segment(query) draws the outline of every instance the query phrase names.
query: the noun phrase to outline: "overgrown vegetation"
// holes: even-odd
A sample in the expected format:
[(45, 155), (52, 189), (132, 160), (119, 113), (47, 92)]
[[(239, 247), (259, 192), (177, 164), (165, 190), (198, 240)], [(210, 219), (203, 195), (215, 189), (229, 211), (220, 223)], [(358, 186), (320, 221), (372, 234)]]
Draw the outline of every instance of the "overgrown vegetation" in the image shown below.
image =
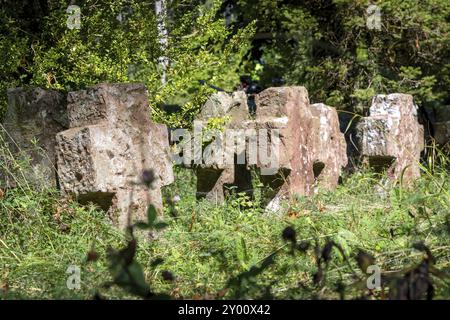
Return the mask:
[[(80, 3), (80, 28), (68, 29), (68, 2), (64, 0), (51, 0), (43, 7), (35, 1), (6, 2), (0, 10), (0, 54), (5, 62), (0, 66), (1, 114), (4, 109), (7, 88), (24, 85), (33, 85), (48, 88), (69, 91), (104, 82), (143, 82), (149, 91), (149, 99), (155, 119), (174, 127), (187, 127), (212, 89), (200, 84), (199, 80), (205, 79), (230, 90), (239, 82), (239, 68), (243, 58), (249, 47), (254, 30), (252, 23), (234, 32), (224, 24), (224, 19), (216, 16), (221, 1), (174, 1), (168, 8), (169, 15), (165, 22), (170, 31), (166, 47), (159, 45), (162, 35), (158, 34), (157, 19), (154, 8), (154, 1), (118, 0), (99, 1), (89, 0)], [(163, 56), (170, 61), (166, 70), (167, 83), (161, 84), (163, 71), (159, 60)], [(163, 104), (178, 105), (179, 109), (175, 114), (166, 112), (164, 108), (160, 108)]]
[[(312, 102), (323, 102), (341, 109), (360, 113), (364, 112), (374, 94), (398, 92), (413, 94), (416, 102), (423, 106), (438, 108), (448, 103), (450, 41), (449, 26), (450, 2), (438, 0), (412, 1), (392, 0), (386, 1), (322, 0), (289, 1), (267, 0), (259, 0), (255, 6), (253, 2), (242, 0), (226, 2), (234, 4), (235, 27), (238, 28), (255, 19), (257, 33), (252, 43), (252, 62), (248, 66), (248, 70), (258, 76), (265, 87), (281, 82), (289, 85), (300, 84), (308, 88)], [(374, 19), (379, 19), (379, 29), (373, 26)]]
[[(81, 19), (80, 29), (67, 28), (69, 2), (64, 0), (22, 0), (18, 1), (4, 1), (0, 10), (0, 54), (3, 63), (0, 67), (0, 115), (5, 109), (6, 88), (25, 85), (33, 85), (64, 90), (74, 90), (102, 82), (142, 82), (146, 84), (155, 119), (174, 127), (189, 127), (192, 119), (212, 89), (200, 84), (198, 80), (204, 80), (230, 91), (239, 83), (239, 74), (248, 73), (264, 87), (284, 84), (306, 86), (313, 102), (323, 102), (343, 110), (362, 113), (375, 93), (403, 92), (413, 94), (418, 105), (436, 108), (449, 104), (449, 57), (450, 47), (449, 26), (450, 2), (441, 0), (412, 1), (392, 0), (388, 1), (320, 0), (295, 1), (265, 0), (252, 1), (236, 0), (166, 0), (167, 14), (165, 21), (167, 32), (167, 45), (161, 46), (162, 35), (158, 31), (158, 19), (155, 14), (154, 1), (120, 0), (80, 1)], [(162, 72), (160, 57), (167, 57), (166, 84), (161, 83)], [(368, 28), (368, 20), (380, 17), (380, 28)], [(163, 105), (175, 107), (175, 114)], [(369, 5), (378, 5), (377, 10), (369, 9)]]
[[(94, 206), (81, 206), (57, 191), (34, 187), (41, 177), (29, 175), (29, 159), (24, 155), (11, 153), (0, 143), (0, 180), (8, 176), (16, 187), (0, 191), (0, 298), (191, 298), (195, 299), (258, 298), (350, 299), (421, 298), (449, 299), (450, 247), (450, 159), (434, 146), (429, 147), (420, 180), (411, 188), (383, 183), (385, 179), (366, 169), (345, 176), (336, 191), (298, 199), (276, 214), (264, 212), (262, 203), (265, 190), (255, 184), (255, 198), (233, 193), (221, 207), (195, 199), (194, 177), (189, 170), (178, 168), (176, 183), (165, 190), (165, 214), (159, 218), (150, 208), (148, 219), (123, 233), (113, 227), (103, 212)], [(231, 91), (238, 83), (240, 74), (248, 73), (264, 87), (283, 84), (306, 86), (313, 102), (324, 102), (339, 109), (362, 114), (373, 94), (395, 92), (412, 93), (419, 106), (440, 107), (449, 103), (449, 26), (450, 2), (441, 0), (401, 1), (308, 0), (304, 1), (184, 0), (167, 1), (167, 44), (162, 47), (153, 1), (128, 0), (80, 1), (81, 27), (72, 29), (67, 26), (69, 0), (22, 1), (3, 1), (0, 11), (0, 119), (6, 108), (6, 88), (28, 85), (68, 91), (103, 82), (143, 82), (148, 89), (153, 118), (174, 128), (188, 127), (212, 89), (202, 83), (207, 82)], [(382, 289), (366, 289), (367, 265), (375, 263), (382, 271)], [(369, 4), (378, 4), (381, 15), (381, 28), (374, 30), (366, 26)], [(70, 290), (67, 284), (69, 266), (81, 267), (81, 289)], [(154, 231), (151, 242), (142, 240), (143, 231), (134, 232), (137, 227)], [(169, 62), (165, 71), (166, 83), (161, 82), (164, 72), (158, 60), (165, 56)], [(215, 119), (209, 126), (218, 128), (225, 119)]]
[[(432, 167), (425, 167), (422, 177), (414, 188), (404, 188), (399, 185), (384, 186), (379, 177), (368, 170), (346, 176), (335, 192), (318, 194), (311, 198), (299, 198), (278, 214), (264, 213), (258, 196), (250, 200), (245, 194), (232, 194), (222, 207), (195, 199), (194, 175), (188, 169), (176, 168), (177, 182), (165, 190), (165, 212), (162, 218), (168, 226), (149, 242), (120, 232), (111, 225), (103, 212), (92, 206), (82, 207), (71, 200), (62, 198), (56, 190), (35, 191), (25, 187), (1, 191), (0, 199), (0, 229), (0, 290), (2, 298), (108, 298), (189, 298), (198, 299), (245, 298), (346, 299), (367, 298), (384, 299), (395, 293), (394, 297), (410, 297), (397, 291), (407, 279), (419, 279), (415, 285), (421, 290), (416, 298), (426, 298), (430, 278), (433, 290), (429, 294), (438, 299), (448, 299), (450, 295), (450, 214), (449, 159), (440, 153)], [(366, 262), (374, 263), (381, 268), (384, 289), (367, 290), (366, 277), (361, 268)], [(66, 272), (70, 264), (81, 267), (81, 289), (69, 290), (66, 283), (69, 276)], [(140, 222), (139, 227), (147, 229), (161, 222), (150, 209), (148, 225)], [(418, 266), (414, 278), (404, 275)], [(2, 149), (2, 168), (7, 157)]]

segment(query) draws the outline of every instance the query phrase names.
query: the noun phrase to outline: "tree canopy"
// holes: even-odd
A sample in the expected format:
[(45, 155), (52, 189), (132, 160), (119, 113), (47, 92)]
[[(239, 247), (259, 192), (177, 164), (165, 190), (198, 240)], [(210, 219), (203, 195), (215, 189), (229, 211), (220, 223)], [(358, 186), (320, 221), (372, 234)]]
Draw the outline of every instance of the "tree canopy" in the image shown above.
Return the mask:
[[(54, 0), (22, 0), (18, 1), (3, 1), (0, 11), (0, 53), (2, 60), (0, 67), (1, 111), (5, 106), (6, 89), (10, 87), (32, 85), (70, 91), (101, 82), (144, 82), (148, 89), (154, 118), (171, 126), (188, 126), (190, 122), (212, 89), (198, 81), (202, 80), (231, 91), (239, 82), (239, 75), (249, 74), (264, 87), (283, 85), (304, 85), (314, 102), (323, 102), (341, 109), (362, 113), (370, 98), (376, 93), (400, 92), (413, 94), (417, 103), (437, 107), (449, 103), (449, 24), (450, 2), (441, 0), (406, 1), (402, 0), (377, 1), (355, 0), (306, 0), (302, 1), (272, 0), (245, 1), (241, 0), (160, 0), (166, 9), (164, 16), (155, 12), (155, 1), (133, 0), (92, 0), (76, 1)], [(80, 28), (70, 28), (68, 24), (76, 12), (68, 8), (71, 4), (79, 7)], [(178, 112), (167, 112), (161, 105), (180, 105)], [(164, 71), (160, 60), (161, 56), (168, 60)], [(371, 27), (374, 18), (379, 20), (379, 26)], [(161, 33), (161, 24), (168, 34)], [(163, 72), (167, 81), (161, 82)]]

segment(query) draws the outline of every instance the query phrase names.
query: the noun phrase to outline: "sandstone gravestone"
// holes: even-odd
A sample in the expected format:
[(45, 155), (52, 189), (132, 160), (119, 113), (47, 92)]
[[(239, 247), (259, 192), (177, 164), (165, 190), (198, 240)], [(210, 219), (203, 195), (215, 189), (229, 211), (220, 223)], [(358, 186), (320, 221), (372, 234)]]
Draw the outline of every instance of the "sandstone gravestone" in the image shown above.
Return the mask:
[(401, 178), (405, 183), (409, 183), (420, 176), (419, 164), (421, 151), (424, 149), (424, 131), (423, 126), (419, 124), (417, 116), (417, 107), (413, 104), (413, 99), (412, 95), (395, 93), (387, 95), (378, 95), (373, 98), (369, 117), (363, 118), (357, 125), (359, 150), (363, 158), (367, 162), (378, 171), (387, 170), (388, 176), (393, 180), (397, 180)]
[[(317, 185), (329, 191), (336, 187), (342, 168), (347, 162), (345, 138), (339, 131), (339, 122), (335, 109), (321, 104), (310, 105), (307, 90), (303, 87), (278, 87), (267, 89), (256, 95), (256, 119), (251, 119), (247, 105), (245, 93), (241, 92), (230, 95), (222, 92), (212, 96), (205, 105), (198, 119), (205, 122), (213, 117), (229, 117), (224, 129), (227, 133), (231, 128), (240, 132), (244, 147), (236, 150), (236, 161), (242, 154), (245, 158), (245, 162), (235, 163), (213, 162), (209, 164), (203, 163), (197, 166), (197, 195), (218, 203), (224, 201), (224, 191), (232, 185), (238, 191), (249, 191), (252, 187), (250, 168), (255, 168), (260, 171), (262, 183), (270, 190), (267, 201), (269, 209), (277, 210), (281, 200), (291, 198), (294, 194), (311, 195)], [(222, 150), (231, 151), (225, 147), (232, 139), (225, 134), (216, 141)], [(267, 153), (267, 157), (262, 157), (261, 151)], [(261, 146), (264, 142), (268, 146)]]
[[(312, 115), (309, 103), (309, 99), (307, 91), (304, 87), (277, 87), (275, 88), (269, 88), (263, 91), (255, 97), (256, 107), (256, 117), (257, 129), (266, 129), (270, 132), (278, 129), (280, 138), (278, 152), (279, 156), (278, 160), (279, 168), (274, 174), (261, 176), (262, 183), (273, 190), (268, 207), (272, 210), (277, 211), (282, 200), (291, 198), (294, 194), (303, 195), (311, 195), (313, 191), (314, 180), (313, 165), (312, 161), (313, 159), (309, 145), (313, 128)], [(263, 170), (268, 169), (265, 165), (257, 165)]]
[(343, 133), (341, 133), (338, 115), (335, 109), (326, 105), (321, 103), (311, 104), (311, 111), (314, 118), (313, 123), (313, 128), (311, 137), (312, 141), (310, 142), (312, 150), (313, 159), (313, 169), (314, 175), (318, 183), (319, 188), (330, 191), (335, 189), (338, 183), (342, 168), (346, 166), (348, 161), (347, 156), (347, 148), (345, 138)]
[[(205, 198), (215, 203), (223, 203), (225, 196), (232, 189), (236, 192), (246, 192), (250, 194), (252, 189), (251, 172), (244, 163), (230, 163), (226, 161), (225, 156), (227, 139), (226, 132), (227, 129), (243, 129), (248, 127), (244, 124), (249, 122), (250, 115), (248, 111), (246, 92), (238, 91), (231, 94), (221, 92), (211, 95), (203, 107), (199, 116), (197, 117), (196, 122), (206, 128), (209, 120), (213, 118), (226, 117), (226, 123), (223, 128), (222, 132), (216, 134), (215, 139), (216, 139), (217, 147), (222, 154), (216, 161), (196, 165), (195, 170), (197, 178), (197, 198)], [(245, 159), (245, 149), (239, 153), (243, 153)], [(243, 137), (236, 137), (238, 139)]]
[[(68, 113), (71, 128), (58, 134), (56, 138), (57, 143), (58, 173), (62, 191), (75, 194), (80, 202), (94, 202), (109, 212), (114, 222), (123, 227), (127, 226), (127, 211), (131, 208), (134, 218), (144, 219), (147, 205), (151, 203), (161, 210), (162, 204), (161, 187), (173, 182), (172, 164), (169, 155), (167, 129), (164, 125), (151, 122), (147, 92), (143, 84), (100, 84), (87, 89), (68, 93)], [(144, 170), (153, 170), (157, 179), (150, 190), (139, 184), (137, 180)]]
[(5, 165), (9, 166), (9, 170), (3, 170), (0, 174), (0, 182), (3, 181), (4, 187), (15, 187), (18, 179), (25, 179), (27, 183), (36, 188), (57, 187), (55, 163), (56, 165), (55, 134), (68, 128), (68, 123), (66, 107), (66, 97), (63, 93), (53, 90), (46, 90), (39, 88), (16, 88), (7, 90), (8, 106), (3, 125), (6, 132), (2, 132), (2, 139), (7, 142), (10, 151), (20, 162), (23, 157), (28, 157), (30, 161), (29, 166), (21, 166), (23, 174), (15, 171), (13, 167), (8, 165), (8, 161), (5, 161)]
[(197, 118), (199, 120), (207, 121), (208, 119), (213, 118), (226, 116), (230, 116), (232, 121), (243, 120), (249, 119), (249, 113), (247, 103), (247, 96), (244, 91), (237, 91), (230, 94), (225, 92), (219, 92), (212, 94), (206, 102)]
[(263, 182), (274, 190), (273, 198), (269, 203), (268, 207), (274, 210), (278, 209), (281, 200), (291, 198), (294, 194), (308, 196), (313, 194), (319, 188), (325, 190), (332, 190), (337, 186), (342, 167), (347, 165), (346, 144), (344, 136), (340, 131), (339, 119), (335, 109), (320, 103), (310, 105), (307, 90), (303, 87), (281, 87), (279, 88), (270, 88), (259, 94), (256, 98), (257, 109), (256, 114), (257, 127), (272, 130), (276, 128), (280, 130), (279, 171), (274, 175), (262, 176)]

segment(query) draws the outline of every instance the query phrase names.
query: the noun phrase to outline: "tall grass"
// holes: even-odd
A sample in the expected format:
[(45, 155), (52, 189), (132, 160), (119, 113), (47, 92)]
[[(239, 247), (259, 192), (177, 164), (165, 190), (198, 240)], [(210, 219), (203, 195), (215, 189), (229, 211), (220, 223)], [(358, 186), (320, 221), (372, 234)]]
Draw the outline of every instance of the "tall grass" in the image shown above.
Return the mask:
[[(176, 182), (164, 190), (166, 209), (164, 220), (170, 225), (156, 240), (148, 242), (140, 241), (136, 259), (143, 266), (146, 279), (157, 291), (169, 293), (173, 298), (292, 298), (315, 299), (358, 298), (365, 294), (375, 298), (383, 298), (380, 291), (369, 292), (358, 280), (366, 277), (358, 268), (356, 254), (361, 250), (373, 256), (384, 274), (389, 275), (418, 264), (423, 258), (423, 253), (412, 248), (413, 244), (421, 240), (429, 247), (436, 261), (436, 267), (450, 273), (450, 199), (449, 158), (436, 147), (432, 147), (431, 158), (421, 164), (422, 176), (413, 187), (382, 183), (383, 178), (369, 170), (363, 170), (343, 177), (343, 181), (334, 192), (321, 193), (309, 198), (300, 197), (293, 203), (285, 203), (287, 210), (283, 215), (269, 215), (262, 210), (260, 196), (250, 200), (245, 194), (234, 194), (221, 206), (195, 200), (195, 178), (189, 169), (176, 168)], [(112, 226), (103, 212), (94, 206), (82, 206), (64, 197), (56, 190), (36, 190), (27, 182), (26, 165), (2, 145), (0, 149), (0, 167), (8, 174), (13, 174), (18, 187), (3, 190), (0, 194), (0, 298), (92, 298), (98, 291), (104, 298), (134, 298), (119, 288), (105, 289), (104, 284), (111, 281), (105, 251), (110, 246), (117, 247), (127, 242), (123, 233)], [(338, 250), (332, 251), (327, 273), (321, 284), (315, 283), (313, 275), (317, 274), (317, 257), (315, 251), (331, 241), (341, 248), (348, 262)], [(292, 254), (290, 243), (283, 240), (281, 235), (288, 226), (295, 230), (297, 244), (310, 244), (311, 249), (302, 254)], [(67, 269), (71, 264), (81, 267), (81, 290), (70, 290), (67, 286)], [(450, 292), (448, 278), (433, 277), (436, 298), (450, 299)], [(238, 277), (268, 261), (268, 256), (275, 260), (256, 276), (247, 278)], [(87, 262), (87, 253), (94, 250), (100, 255), (96, 262)], [(238, 291), (229, 286), (236, 277), (243, 280)], [(175, 276), (167, 277), (167, 271)]]

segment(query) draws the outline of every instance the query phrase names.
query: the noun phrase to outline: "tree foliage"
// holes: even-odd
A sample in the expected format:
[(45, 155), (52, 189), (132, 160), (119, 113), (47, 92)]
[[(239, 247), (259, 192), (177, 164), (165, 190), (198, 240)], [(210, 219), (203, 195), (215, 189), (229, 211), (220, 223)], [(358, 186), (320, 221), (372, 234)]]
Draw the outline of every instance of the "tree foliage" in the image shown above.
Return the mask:
[[(274, 79), (281, 79), (287, 84), (305, 85), (315, 102), (324, 102), (341, 109), (352, 109), (360, 112), (375, 93), (403, 92), (413, 94), (417, 103), (449, 104), (449, 51), (450, 47), (449, 24), (450, 2), (441, 0), (408, 1), (398, 0), (380, 1), (356, 0), (312, 0), (296, 1), (258, 0), (258, 6), (243, 0), (229, 1), (234, 4), (235, 20), (236, 25), (243, 25), (257, 18), (257, 28), (252, 55), (255, 61), (254, 66), (259, 64), (260, 76), (266, 86), (271, 85)], [(381, 25), (379, 29), (368, 27), (368, 21), (375, 12), (369, 9), (370, 5), (378, 5)]]
[[(154, 1), (124, 0), (107, 0), (103, 1), (87, 0), (80, 3), (81, 19), (80, 28), (68, 29), (67, 22), (70, 15), (67, 11), (68, 2), (63, 0), (43, 1), (28, 0), (18, 5), (9, 1), (1, 11), (2, 29), (0, 41), (0, 53), (5, 59), (5, 63), (0, 67), (2, 75), (0, 79), (4, 106), (5, 88), (28, 84), (63, 90), (74, 90), (102, 82), (144, 82), (148, 88), (150, 101), (157, 119), (172, 126), (187, 126), (211, 89), (200, 86), (198, 81), (204, 79), (229, 88), (238, 82), (237, 70), (243, 57), (248, 50), (252, 33), (252, 24), (234, 33), (225, 24), (223, 18), (216, 15), (221, 1), (168, 1), (165, 23), (169, 29), (167, 48), (162, 47), (158, 40), (157, 18), (154, 9)], [(158, 107), (168, 103), (177, 103), (182, 105), (181, 111), (172, 116)], [(162, 56), (168, 57), (170, 63), (166, 69), (168, 82), (161, 84), (162, 69), (157, 59)], [(30, 7), (36, 9), (29, 13)]]
[[(74, 90), (101, 82), (144, 82), (148, 89), (154, 118), (173, 127), (187, 127), (212, 89), (199, 83), (202, 79), (231, 91), (237, 83), (240, 74), (248, 73), (265, 87), (284, 84), (306, 86), (313, 102), (324, 102), (337, 108), (361, 112), (375, 93), (405, 92), (413, 94), (417, 103), (436, 106), (449, 104), (449, 28), (450, 2), (441, 0), (406, 1), (400, 0), (375, 1), (363, 0), (253, 0), (164, 0), (167, 6), (167, 15), (164, 20), (168, 32), (167, 47), (162, 47), (159, 42), (158, 22), (162, 18), (155, 15), (155, 1), (131, 0), (88, 0), (73, 2), (62, 0), (3, 0), (0, 12), (0, 54), (2, 61), (0, 68), (1, 109), (5, 106), (6, 88), (23, 85), (34, 85), (64, 90)], [(81, 29), (67, 28), (68, 6), (73, 3), (79, 5), (81, 10)], [(375, 13), (368, 8), (376, 4), (380, 14), (381, 28), (368, 28), (368, 21)], [(157, 59), (162, 56), (167, 57), (169, 64), (166, 71), (167, 83), (161, 84), (162, 69)], [(178, 105), (177, 112), (167, 112), (166, 105)]]

